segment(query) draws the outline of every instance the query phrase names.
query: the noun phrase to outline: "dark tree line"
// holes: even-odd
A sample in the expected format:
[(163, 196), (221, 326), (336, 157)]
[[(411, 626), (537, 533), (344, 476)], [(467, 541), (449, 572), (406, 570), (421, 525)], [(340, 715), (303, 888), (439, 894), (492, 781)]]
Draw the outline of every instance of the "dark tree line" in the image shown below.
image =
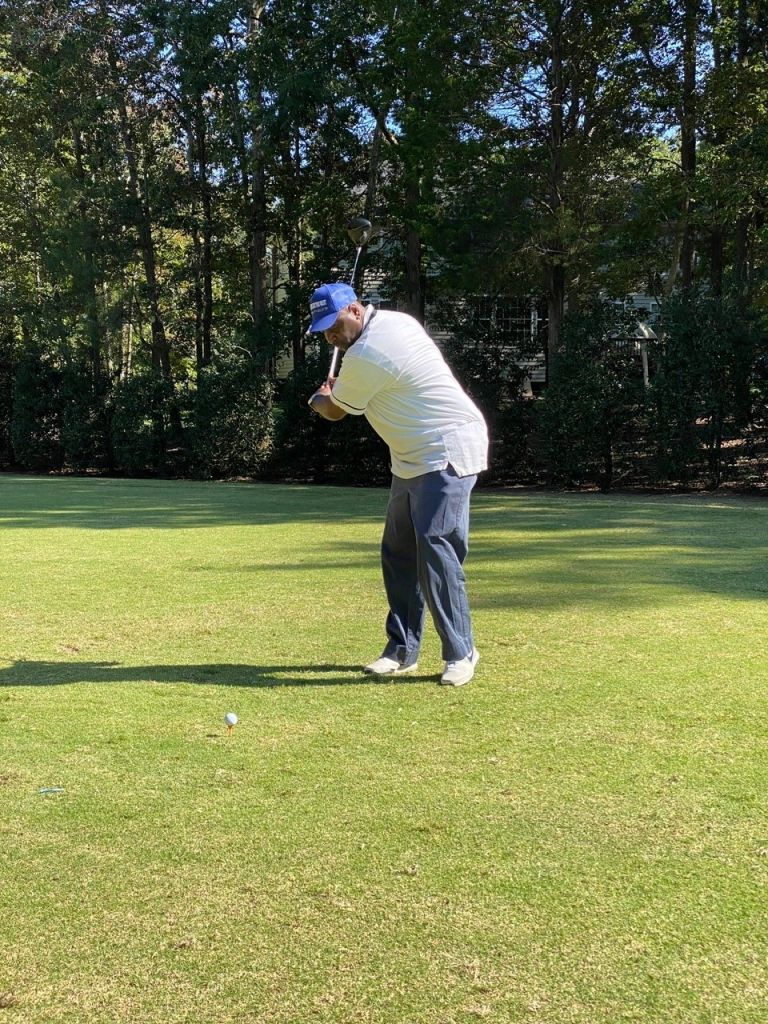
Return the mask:
[[(766, 210), (768, 192), (768, 9), (762, 0), (549, 0), (521, 3), (371, 0), (240, 2), (236, 0), (6, 0), (0, 7), (0, 466), (373, 481), (387, 470), (381, 447), (357, 422), (332, 431), (308, 417), (302, 398), (325, 372), (327, 355), (305, 337), (307, 296), (318, 281), (349, 273), (345, 220), (362, 212), (384, 231), (384, 244), (367, 257), (368, 277), (398, 306), (451, 330), (450, 357), (493, 422), (494, 479), (616, 483), (616, 479), (720, 482), (728, 451), (754, 455), (765, 442)], [(548, 386), (534, 403), (521, 398), (520, 342), (477, 315), (475, 298), (540, 307)], [(623, 299), (639, 291), (655, 298), (661, 309), (654, 340), (643, 349), (651, 373), (645, 384)]]

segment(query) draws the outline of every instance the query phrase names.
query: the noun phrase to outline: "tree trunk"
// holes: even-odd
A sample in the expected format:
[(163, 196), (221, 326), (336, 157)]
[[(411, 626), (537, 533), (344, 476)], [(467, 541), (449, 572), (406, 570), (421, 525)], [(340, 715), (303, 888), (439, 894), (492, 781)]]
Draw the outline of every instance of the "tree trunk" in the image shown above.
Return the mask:
[(196, 366), (198, 371), (204, 366), (203, 345), (203, 328), (202, 249), (198, 221), (199, 214), (198, 209), (196, 181), (194, 162), (194, 142), (191, 131), (187, 125), (187, 155), (191, 202), (191, 233), (193, 246), (194, 260), (192, 269), (193, 273), (193, 287), (195, 311), (195, 340)]
[[(715, 198), (711, 215), (712, 221), (709, 233), (710, 255), (710, 285), (713, 296), (722, 297), (725, 259), (725, 229), (719, 202)], [(717, 2), (713, 2), (710, 9), (713, 63), (715, 73), (721, 73), (724, 63), (728, 58), (718, 40), (718, 28), (720, 21), (720, 13)], [(714, 130), (711, 141), (716, 150), (723, 146), (723, 129), (719, 123)]]
[[(550, 155), (549, 205), (554, 218), (558, 218), (564, 208), (563, 190), (564, 172), (563, 156), (564, 104), (565, 94), (564, 79), (562, 6), (559, 6), (550, 28), (551, 44), (549, 149)], [(551, 382), (557, 372), (557, 355), (566, 305), (566, 274), (564, 264), (558, 259), (562, 254), (562, 240), (556, 235), (550, 240), (549, 251), (545, 259), (545, 273), (547, 285), (548, 320), (547, 343), (547, 383)], [(557, 223), (552, 230), (557, 232)]]
[(418, 179), (412, 173), (407, 176), (405, 195), (406, 217), (405, 285), (407, 311), (423, 324), (425, 313), (425, 300), (422, 277), (422, 242), (416, 223), (420, 193)]
[(712, 294), (717, 297), (722, 296), (723, 290), (724, 266), (724, 230), (722, 224), (715, 222), (710, 231), (710, 281)]
[[(118, 112), (129, 177), (129, 188), (134, 207), (140, 247), (145, 274), (151, 321), (152, 349), (152, 365), (167, 379), (171, 379), (170, 355), (160, 305), (155, 253), (150, 210), (139, 180), (138, 160), (126, 101), (122, 89), (118, 86)], [(117, 69), (113, 65), (113, 70), (117, 82)]]
[[(261, 325), (267, 308), (266, 287), (266, 241), (267, 235), (266, 194), (263, 161), (259, 142), (260, 130), (254, 119), (249, 132), (252, 141), (249, 148), (243, 123), (243, 114), (235, 87), (228, 89), (231, 113), (232, 140), (235, 150), (246, 232), (249, 279), (249, 300), (252, 323), (256, 329)], [(260, 96), (250, 96), (250, 103), (260, 109)], [(257, 88), (252, 84), (250, 90)]]
[(85, 307), (86, 331), (89, 342), (89, 353), (93, 377), (96, 381), (100, 375), (103, 345), (99, 299), (98, 295), (96, 263), (93, 238), (94, 234), (94, 224), (89, 216), (85, 196), (86, 178), (83, 160), (83, 145), (81, 132), (77, 126), (73, 126), (72, 131), (73, 146), (75, 157), (75, 174), (79, 186), (78, 209), (83, 242), (84, 286), (83, 298)]
[(368, 182), (364, 214), (365, 218), (372, 222), (374, 214), (378, 183), (378, 174), (381, 157), (382, 141), (382, 132), (378, 121), (375, 126), (370, 149)]
[[(152, 215), (148, 199), (146, 184), (140, 181), (138, 156), (128, 104), (128, 90), (122, 82), (114, 39), (107, 35), (105, 46), (111, 74), (121, 139), (128, 171), (129, 193), (133, 207), (145, 275), (147, 297), (150, 311), (152, 368), (166, 381), (172, 383), (170, 352), (161, 310), (155, 248), (152, 227)], [(176, 402), (171, 400), (169, 408), (171, 444), (175, 447), (181, 446), (183, 435), (180, 411)], [(167, 441), (161, 415), (155, 417), (155, 431)], [(108, 24), (110, 17), (105, 1), (101, 0), (101, 13)]]
[(205, 113), (201, 93), (197, 92), (195, 99), (195, 128), (197, 167), (197, 177), (203, 217), (202, 263), (201, 267), (202, 285), (201, 359), (201, 365), (207, 365), (211, 359), (212, 305), (212, 236), (213, 232), (212, 215), (212, 201), (207, 160), (207, 146)]
[[(170, 354), (160, 307), (159, 290), (156, 268), (156, 258), (149, 205), (140, 185), (138, 160), (126, 95), (121, 79), (118, 58), (113, 38), (106, 37), (106, 50), (114, 88), (120, 132), (129, 176), (129, 192), (133, 206), (145, 274), (151, 318), (152, 346), (152, 364), (166, 379), (171, 380)], [(108, 24), (111, 18), (105, 0), (101, 0), (100, 6), (103, 17)]]
[(610, 436), (606, 435), (603, 439), (603, 471), (600, 486), (602, 491), (609, 491), (612, 487), (614, 476), (614, 455)]
[[(742, 213), (737, 218), (734, 231), (734, 277), (736, 294), (744, 301), (748, 301), (751, 289), (749, 262), (749, 247), (751, 220), (750, 214)], [(749, 23), (748, 0), (738, 0), (737, 11), (737, 58), (739, 65), (749, 64), (751, 53)]]
[(696, 171), (696, 122), (697, 114), (696, 91), (696, 61), (698, 26), (698, 0), (686, 0), (684, 16), (683, 60), (683, 88), (681, 114), (681, 165), (685, 186), (685, 195), (683, 217), (683, 231), (680, 264), (681, 286), (684, 293), (689, 292), (693, 286), (695, 242), (693, 222), (695, 181)]
[(751, 289), (751, 278), (749, 262), (749, 252), (751, 219), (750, 215), (742, 214), (737, 219), (734, 231), (734, 268), (735, 290), (740, 299), (748, 301)]
[(547, 270), (547, 384), (555, 378), (557, 371), (557, 358), (565, 313), (566, 293), (566, 281), (565, 268), (560, 264), (551, 264)]
[(263, 160), (260, 154), (254, 153), (250, 187), (250, 204), (248, 225), (252, 311), (254, 326), (260, 327), (267, 310), (266, 281), (267, 231), (267, 210), (265, 176)]
[(127, 287), (127, 306), (123, 318), (122, 328), (120, 364), (118, 376), (120, 380), (127, 379), (130, 375), (133, 357), (134, 305), (134, 281), (132, 276)]
[(290, 307), (291, 323), (292, 351), (294, 366), (301, 366), (305, 361), (306, 340), (304, 334), (302, 314), (298, 302), (301, 291), (301, 227), (298, 198), (301, 194), (301, 173), (300, 140), (298, 130), (295, 138), (287, 144), (284, 158), (288, 173), (289, 183), (286, 190), (286, 197), (289, 219), (287, 226), (288, 244), (288, 270), (291, 299)]
[[(248, 101), (252, 113), (250, 119), (251, 152), (250, 157), (250, 191), (248, 217), (248, 240), (250, 267), (252, 314), (255, 329), (260, 327), (267, 310), (265, 279), (267, 228), (267, 207), (264, 162), (261, 147), (262, 130), (260, 122), (263, 106), (261, 85), (250, 72), (248, 78)], [(261, 17), (265, 4), (252, 0), (248, 18), (247, 45), (252, 45), (254, 39), (261, 30)]]

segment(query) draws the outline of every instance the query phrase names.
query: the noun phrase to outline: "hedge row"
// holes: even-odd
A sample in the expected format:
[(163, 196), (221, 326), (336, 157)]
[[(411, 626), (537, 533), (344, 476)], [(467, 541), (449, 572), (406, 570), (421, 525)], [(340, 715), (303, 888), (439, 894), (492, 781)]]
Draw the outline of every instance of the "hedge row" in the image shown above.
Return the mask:
[[(535, 399), (523, 397), (523, 373), (504, 339), (469, 320), (455, 322), (446, 354), (456, 373), (487, 415), (492, 439), (492, 464), (484, 482), (567, 485), (688, 484), (700, 480), (717, 487), (735, 454), (754, 453), (767, 441), (768, 375), (765, 338), (758, 326), (723, 299), (671, 304), (664, 313), (664, 337), (649, 348), (649, 384), (645, 386), (637, 344), (631, 339), (636, 323), (612, 305), (597, 304), (569, 315), (546, 391)], [(351, 417), (330, 425), (307, 410), (307, 398), (326, 371), (326, 355), (313, 354), (285, 381), (276, 383), (242, 352), (213, 360), (193, 382), (173, 385), (144, 370), (117, 382), (95, 373), (87, 363), (34, 348), (16, 354), (0, 345), (0, 467), (37, 471), (98, 471), (132, 475), (171, 475), (210, 478), (244, 477), (355, 485), (385, 484), (389, 474), (386, 448), (361, 418)]]

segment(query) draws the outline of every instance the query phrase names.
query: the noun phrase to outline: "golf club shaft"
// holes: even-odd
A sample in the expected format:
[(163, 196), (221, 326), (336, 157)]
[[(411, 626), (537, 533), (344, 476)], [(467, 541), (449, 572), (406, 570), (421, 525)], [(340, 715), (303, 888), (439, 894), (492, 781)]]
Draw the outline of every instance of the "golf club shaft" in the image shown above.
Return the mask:
[[(339, 355), (339, 349), (334, 346), (328, 377), (329, 380), (335, 376)], [(354, 290), (356, 273), (359, 260), (364, 244), (357, 247), (355, 260), (350, 282), (350, 287)]]

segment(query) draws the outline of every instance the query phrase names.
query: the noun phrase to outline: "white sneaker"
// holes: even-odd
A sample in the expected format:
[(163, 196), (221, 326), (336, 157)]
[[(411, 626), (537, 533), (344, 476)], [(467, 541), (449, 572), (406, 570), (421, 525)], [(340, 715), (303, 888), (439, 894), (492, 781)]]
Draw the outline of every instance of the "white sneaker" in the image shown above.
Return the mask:
[(404, 668), (401, 663), (395, 659), (383, 655), (363, 668), (364, 673), (386, 676), (391, 675), (402, 675), (416, 671), (418, 666), (416, 662)]
[(469, 682), (473, 677), (475, 669), (480, 657), (478, 650), (473, 648), (472, 654), (462, 660), (446, 662), (445, 669), (440, 681), (442, 685), (462, 686)]

